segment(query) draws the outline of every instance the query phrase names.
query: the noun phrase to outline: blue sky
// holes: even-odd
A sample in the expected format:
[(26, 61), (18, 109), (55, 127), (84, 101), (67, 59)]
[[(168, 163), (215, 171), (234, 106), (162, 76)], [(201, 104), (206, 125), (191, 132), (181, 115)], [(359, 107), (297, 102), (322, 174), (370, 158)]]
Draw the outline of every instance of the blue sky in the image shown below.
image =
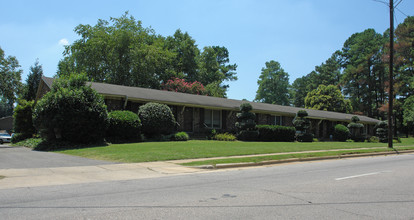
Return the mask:
[[(62, 58), (63, 46), (79, 38), (72, 30), (79, 24), (95, 25), (98, 19), (109, 20), (110, 17), (119, 17), (126, 11), (137, 19), (142, 21), (144, 27), (151, 27), (159, 34), (166, 36), (172, 35), (178, 29), (188, 33), (195, 39), (200, 50), (205, 46), (224, 46), (229, 50), (231, 63), (236, 63), (238, 80), (230, 83), (228, 98), (253, 100), (258, 87), (257, 80), (266, 62), (272, 60), (278, 61), (284, 70), (289, 73), (291, 83), (297, 78), (307, 74), (331, 56), (334, 51), (341, 49), (344, 41), (354, 33), (363, 31), (368, 28), (373, 28), (381, 34), (389, 27), (389, 15), (387, 5), (371, 0), (173, 0), (146, 0), (120, 0), (116, 1), (74, 0), (69, 1), (49, 0), (26, 1), (20, 0), (0, 0), (1, 7), (0, 20), (0, 47), (9, 55), (15, 56), (20, 63), (23, 71), (22, 80), (25, 81), (30, 68), (38, 58), (46, 76), (53, 76), (56, 72), (58, 61)], [(404, 20), (405, 15), (414, 15), (414, 0), (403, 0), (398, 7), (404, 14), (396, 10), (396, 25)]]

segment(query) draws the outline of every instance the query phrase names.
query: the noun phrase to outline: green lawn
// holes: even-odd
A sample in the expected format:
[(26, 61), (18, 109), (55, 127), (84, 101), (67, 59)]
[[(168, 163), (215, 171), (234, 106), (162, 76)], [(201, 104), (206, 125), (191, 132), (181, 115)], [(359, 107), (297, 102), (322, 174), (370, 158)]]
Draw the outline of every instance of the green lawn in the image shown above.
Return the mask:
[[(221, 164), (242, 163), (257, 163), (266, 161), (283, 160), (296, 158), (300, 159), (304, 158), (321, 157), (335, 156), (339, 158), (340, 157), (346, 155), (356, 154), (373, 153), (380, 152), (395, 151), (394, 149), (384, 148), (374, 148), (370, 149), (366, 149), (360, 150), (356, 149), (352, 150), (334, 151), (316, 152), (301, 153), (297, 153), (278, 155), (261, 156), (253, 157), (232, 158), (222, 159), (206, 160), (183, 163), (180, 165), (190, 166), (213, 165)], [(414, 150), (414, 146), (410, 147), (398, 147), (398, 150)]]
[[(290, 142), (286, 143), (282, 142), (238, 142), (205, 141), (194, 140), (185, 142), (149, 142), (126, 144), (115, 144), (106, 146), (56, 151), (62, 153), (95, 159), (122, 162), (140, 162), (159, 161), (183, 159), (204, 158), (227, 156), (264, 154), (271, 153), (296, 152), (318, 150), (346, 149), (388, 147), (385, 143), (363, 143), (331, 142), (296, 143)], [(401, 146), (410, 146), (414, 147), (414, 138), (402, 139), (402, 143), (395, 144), (396, 147)]]

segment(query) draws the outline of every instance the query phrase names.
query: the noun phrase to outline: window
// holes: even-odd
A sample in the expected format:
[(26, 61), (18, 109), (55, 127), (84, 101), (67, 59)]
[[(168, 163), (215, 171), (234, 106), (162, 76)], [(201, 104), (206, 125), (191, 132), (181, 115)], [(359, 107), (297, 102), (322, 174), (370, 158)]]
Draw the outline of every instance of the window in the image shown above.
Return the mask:
[(207, 127), (212, 128), (221, 128), (221, 112), (222, 111), (218, 110), (205, 109), (204, 114), (204, 122)]
[(275, 116), (274, 126), (275, 125), (283, 125), (283, 116)]

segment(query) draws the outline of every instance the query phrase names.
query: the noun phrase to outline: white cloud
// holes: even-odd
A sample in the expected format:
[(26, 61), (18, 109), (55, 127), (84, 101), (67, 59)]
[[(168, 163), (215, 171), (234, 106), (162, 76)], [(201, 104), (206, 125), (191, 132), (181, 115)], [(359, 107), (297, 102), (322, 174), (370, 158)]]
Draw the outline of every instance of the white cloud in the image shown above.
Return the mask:
[(64, 39), (59, 40), (58, 44), (59, 42), (59, 45), (64, 45), (62, 46), (69, 45), (69, 43), (67, 39), (66, 38), (62, 38)]

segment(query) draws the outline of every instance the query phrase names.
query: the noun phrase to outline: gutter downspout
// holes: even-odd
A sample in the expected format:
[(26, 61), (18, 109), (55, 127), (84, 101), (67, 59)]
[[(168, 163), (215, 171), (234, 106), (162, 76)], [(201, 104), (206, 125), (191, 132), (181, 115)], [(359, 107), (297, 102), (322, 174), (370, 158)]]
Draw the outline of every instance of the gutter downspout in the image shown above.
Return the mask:
[(125, 111), (127, 104), (128, 100), (128, 96), (126, 94), (123, 108)]

